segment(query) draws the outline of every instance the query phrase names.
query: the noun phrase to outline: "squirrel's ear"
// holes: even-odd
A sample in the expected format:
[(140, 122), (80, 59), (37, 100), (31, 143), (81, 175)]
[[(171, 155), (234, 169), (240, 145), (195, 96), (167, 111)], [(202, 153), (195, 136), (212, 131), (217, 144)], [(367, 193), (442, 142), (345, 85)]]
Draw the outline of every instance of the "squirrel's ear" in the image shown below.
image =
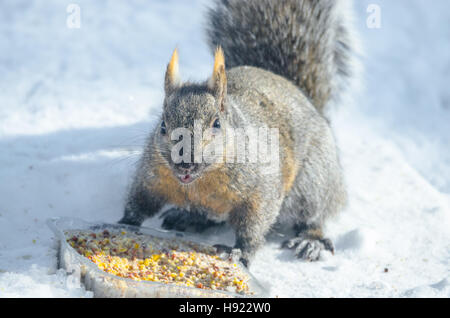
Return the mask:
[(166, 95), (170, 95), (171, 92), (178, 87), (179, 87), (181, 82), (179, 77), (178, 58), (178, 53), (177, 48), (175, 48), (170, 61), (167, 67), (166, 73), (165, 76), (165, 91)]
[(214, 67), (212, 76), (208, 82), (208, 86), (213, 92), (218, 101), (220, 106), (220, 110), (223, 111), (224, 109), (224, 102), (226, 94), (227, 88), (227, 82), (225, 68), (225, 60), (223, 50), (219, 45), (215, 52)]

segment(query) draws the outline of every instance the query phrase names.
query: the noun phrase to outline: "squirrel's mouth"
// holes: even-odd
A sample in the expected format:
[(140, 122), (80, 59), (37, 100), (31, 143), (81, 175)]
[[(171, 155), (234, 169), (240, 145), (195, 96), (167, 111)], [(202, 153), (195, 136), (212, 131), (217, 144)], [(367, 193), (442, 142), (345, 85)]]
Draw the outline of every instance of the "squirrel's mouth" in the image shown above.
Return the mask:
[(188, 184), (195, 180), (195, 177), (193, 175), (189, 174), (184, 174), (186, 175), (181, 175), (178, 177), (180, 181), (184, 184)]

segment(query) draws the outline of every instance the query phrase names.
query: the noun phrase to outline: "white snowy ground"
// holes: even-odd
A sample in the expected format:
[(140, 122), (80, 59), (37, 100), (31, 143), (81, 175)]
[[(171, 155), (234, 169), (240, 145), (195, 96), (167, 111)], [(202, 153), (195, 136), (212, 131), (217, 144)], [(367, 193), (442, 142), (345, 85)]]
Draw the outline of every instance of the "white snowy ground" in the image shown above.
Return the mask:
[[(56, 267), (54, 240), (44, 221), (52, 216), (74, 216), (93, 221), (115, 222), (121, 217), (126, 188), (145, 137), (161, 110), (163, 71), (173, 48), (179, 46), (181, 70), (186, 79), (204, 79), (211, 71), (212, 58), (203, 40), (203, 5), (208, 1), (75, 1), (81, 7), (81, 29), (66, 28), (66, 7), (71, 1), (2, 0), (0, 7), (0, 297), (91, 297), (91, 293)], [(295, 259), (289, 251), (279, 249), (280, 235), (274, 233), (257, 255), (250, 270), (270, 291), (272, 297), (450, 297), (450, 41), (450, 3), (446, 0), (367, 1), (357, 1), (355, 8), (365, 50), (365, 88), (357, 99), (356, 105), (343, 105), (330, 115), (338, 141), (350, 195), (349, 207), (339, 217), (329, 223), (327, 232), (336, 244), (336, 255), (325, 254), (318, 263), (304, 263)], [(381, 29), (368, 29), (365, 22), (368, 3), (380, 4), (382, 22)], [(232, 235), (222, 232), (208, 236), (213, 241), (232, 242)], [(145, 225), (159, 224), (161, 220), (148, 220)]]

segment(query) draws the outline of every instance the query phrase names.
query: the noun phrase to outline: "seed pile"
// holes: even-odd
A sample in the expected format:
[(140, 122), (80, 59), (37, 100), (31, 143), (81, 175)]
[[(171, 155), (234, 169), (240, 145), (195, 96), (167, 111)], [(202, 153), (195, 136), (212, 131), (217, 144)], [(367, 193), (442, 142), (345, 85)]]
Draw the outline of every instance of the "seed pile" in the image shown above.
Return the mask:
[(239, 268), (236, 264), (223, 259), (218, 256), (214, 248), (203, 247), (196, 244), (175, 239), (165, 239), (134, 233), (105, 231), (66, 231), (67, 242), (80, 254), (92, 261), (103, 271), (122, 277), (140, 281), (149, 281), (180, 285), (204, 289), (221, 290), (243, 294), (252, 294), (247, 283), (249, 279), (248, 275)]

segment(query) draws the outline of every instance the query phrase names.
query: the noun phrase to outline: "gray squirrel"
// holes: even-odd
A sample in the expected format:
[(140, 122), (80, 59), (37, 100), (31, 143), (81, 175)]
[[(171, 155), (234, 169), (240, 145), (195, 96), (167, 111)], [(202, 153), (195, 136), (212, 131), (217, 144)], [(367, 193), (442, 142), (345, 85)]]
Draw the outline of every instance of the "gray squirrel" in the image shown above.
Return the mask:
[[(248, 266), (256, 250), (264, 243), (266, 233), (277, 223), (293, 225), (297, 235), (285, 241), (282, 246), (293, 250), (297, 257), (310, 261), (319, 260), (321, 250), (334, 251), (333, 243), (322, 233), (324, 221), (342, 210), (346, 203), (347, 195), (334, 137), (324, 113), (324, 106), (337, 101), (353, 74), (352, 66), (354, 49), (351, 23), (347, 20), (352, 11), (347, 0), (216, 0), (209, 10), (207, 34), (210, 46), (215, 54), (212, 76), (203, 83), (181, 82), (178, 72), (178, 53), (176, 49), (166, 70), (164, 87), (165, 91), (162, 118), (148, 138), (128, 195), (124, 216), (118, 223), (140, 226), (146, 218), (153, 216), (169, 203), (178, 207), (165, 214), (164, 228), (182, 230), (190, 226), (199, 231), (221, 222), (228, 222), (235, 231), (236, 241), (233, 248), (219, 247), (237, 257)], [(277, 128), (279, 133), (279, 173), (265, 173), (266, 165), (253, 162), (230, 163), (198, 161), (192, 160), (192, 154), (185, 155), (182, 148), (176, 150), (182, 158), (181, 162), (173, 159), (173, 147), (182, 139), (172, 138), (176, 128), (182, 127), (194, 131), (196, 122), (201, 124), (201, 129), (221, 132), (250, 125)]]

